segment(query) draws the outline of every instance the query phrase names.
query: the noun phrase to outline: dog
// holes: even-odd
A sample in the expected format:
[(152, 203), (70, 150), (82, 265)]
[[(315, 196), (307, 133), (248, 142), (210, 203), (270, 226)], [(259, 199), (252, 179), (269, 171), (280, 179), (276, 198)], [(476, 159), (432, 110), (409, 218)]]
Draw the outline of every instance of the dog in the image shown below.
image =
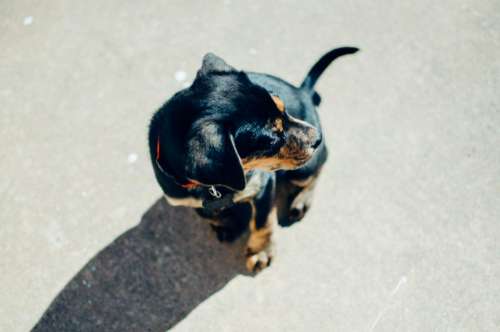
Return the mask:
[[(237, 70), (219, 57), (211, 53), (205, 55), (192, 85), (176, 93), (154, 114), (150, 122), (148, 139), (152, 164), (156, 178), (169, 204), (194, 207), (201, 217), (208, 219), (219, 241), (233, 241), (249, 229), (250, 233), (246, 248), (246, 267), (251, 272), (257, 272), (269, 266), (273, 257), (272, 228), (278, 221), (278, 210), (283, 211), (280, 223), (286, 226), (302, 219), (310, 206), (313, 190), (322, 167), (327, 158), (327, 150), (322, 138), (322, 130), (316, 108), (322, 100), (313, 87), (320, 76), (333, 60), (344, 55), (356, 53), (359, 49), (352, 47), (343, 47), (332, 50), (321, 57), (308, 73), (299, 88), (281, 79), (271, 75)], [(285, 192), (284, 203), (277, 207), (276, 191)]]

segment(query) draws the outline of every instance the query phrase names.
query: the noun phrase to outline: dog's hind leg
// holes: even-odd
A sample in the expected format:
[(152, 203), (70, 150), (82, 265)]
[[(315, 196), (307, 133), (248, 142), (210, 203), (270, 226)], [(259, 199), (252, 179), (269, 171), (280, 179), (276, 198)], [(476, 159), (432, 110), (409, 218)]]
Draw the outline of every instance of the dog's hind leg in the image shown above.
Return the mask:
[(289, 226), (296, 222), (301, 221), (311, 206), (315, 188), (320, 171), (319, 169), (317, 172), (305, 178), (296, 178), (290, 177), (284, 178), (279, 182), (278, 199), (278, 210), (279, 224), (284, 227)]
[(304, 181), (292, 180), (290, 181), (292, 185), (296, 187), (298, 192), (291, 201), (289, 209), (289, 218), (292, 223), (301, 220), (309, 209), (311, 205), (314, 192), (314, 189), (316, 185), (318, 176), (314, 175)]

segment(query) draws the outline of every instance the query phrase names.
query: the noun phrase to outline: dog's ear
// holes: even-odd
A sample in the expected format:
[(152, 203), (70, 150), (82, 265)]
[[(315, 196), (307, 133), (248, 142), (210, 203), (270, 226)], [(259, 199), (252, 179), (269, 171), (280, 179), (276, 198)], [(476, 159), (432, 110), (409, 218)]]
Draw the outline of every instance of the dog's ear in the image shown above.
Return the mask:
[(203, 57), (202, 66), (200, 70), (199, 69), (198, 75), (203, 75), (212, 72), (227, 72), (236, 71), (236, 69), (226, 63), (224, 60), (212, 53), (208, 53)]
[(245, 175), (240, 158), (237, 152), (233, 138), (229, 131), (222, 126), (212, 121), (205, 121), (200, 123), (195, 123), (191, 129), (187, 143), (186, 172), (186, 176), (190, 179), (206, 185), (221, 185), (239, 191), (244, 189), (246, 185)]

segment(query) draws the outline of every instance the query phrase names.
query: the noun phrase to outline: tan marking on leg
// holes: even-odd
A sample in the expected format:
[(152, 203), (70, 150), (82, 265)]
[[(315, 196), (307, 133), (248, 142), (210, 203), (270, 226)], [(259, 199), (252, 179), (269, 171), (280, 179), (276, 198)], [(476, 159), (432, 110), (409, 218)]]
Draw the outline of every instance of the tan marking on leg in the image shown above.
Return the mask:
[[(247, 244), (247, 249), (249, 254), (253, 254), (258, 252), (262, 250), (267, 246), (270, 241), (272, 233), (272, 226), (268, 223), (260, 229), (255, 229), (255, 218), (250, 224), (251, 234)], [(274, 213), (274, 211), (270, 213)]]
[(306, 179), (302, 180), (289, 180), (292, 184), (300, 188), (302, 188), (290, 205), (289, 211), (295, 215), (296, 221), (301, 220), (309, 209), (311, 205), (313, 197), (314, 191), (317, 181), (319, 172)]
[[(250, 236), (247, 243), (246, 253), (247, 257), (246, 266), (248, 271), (253, 272), (257, 272), (265, 268), (270, 265), (273, 256), (272, 239), (272, 231), (273, 225), (277, 223), (277, 210), (274, 206), (269, 214), (265, 225), (259, 229), (256, 228), (255, 213), (253, 217), (250, 223)], [(255, 206), (252, 202), (253, 207), (255, 212)]]

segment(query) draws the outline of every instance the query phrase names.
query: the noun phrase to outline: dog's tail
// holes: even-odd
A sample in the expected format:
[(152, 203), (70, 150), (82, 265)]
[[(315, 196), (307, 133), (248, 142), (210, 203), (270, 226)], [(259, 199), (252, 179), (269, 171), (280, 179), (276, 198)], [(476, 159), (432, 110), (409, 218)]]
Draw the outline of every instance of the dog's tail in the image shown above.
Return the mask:
[(314, 104), (319, 105), (320, 101), (320, 97), (313, 89), (315, 84), (321, 75), (324, 71), (330, 64), (332, 62), (339, 57), (350, 54), (353, 54), (359, 51), (359, 49), (354, 47), (340, 47), (342, 48), (337, 48), (330, 51), (321, 57), (312, 67), (309, 71), (301, 85), (300, 88), (311, 92)]

